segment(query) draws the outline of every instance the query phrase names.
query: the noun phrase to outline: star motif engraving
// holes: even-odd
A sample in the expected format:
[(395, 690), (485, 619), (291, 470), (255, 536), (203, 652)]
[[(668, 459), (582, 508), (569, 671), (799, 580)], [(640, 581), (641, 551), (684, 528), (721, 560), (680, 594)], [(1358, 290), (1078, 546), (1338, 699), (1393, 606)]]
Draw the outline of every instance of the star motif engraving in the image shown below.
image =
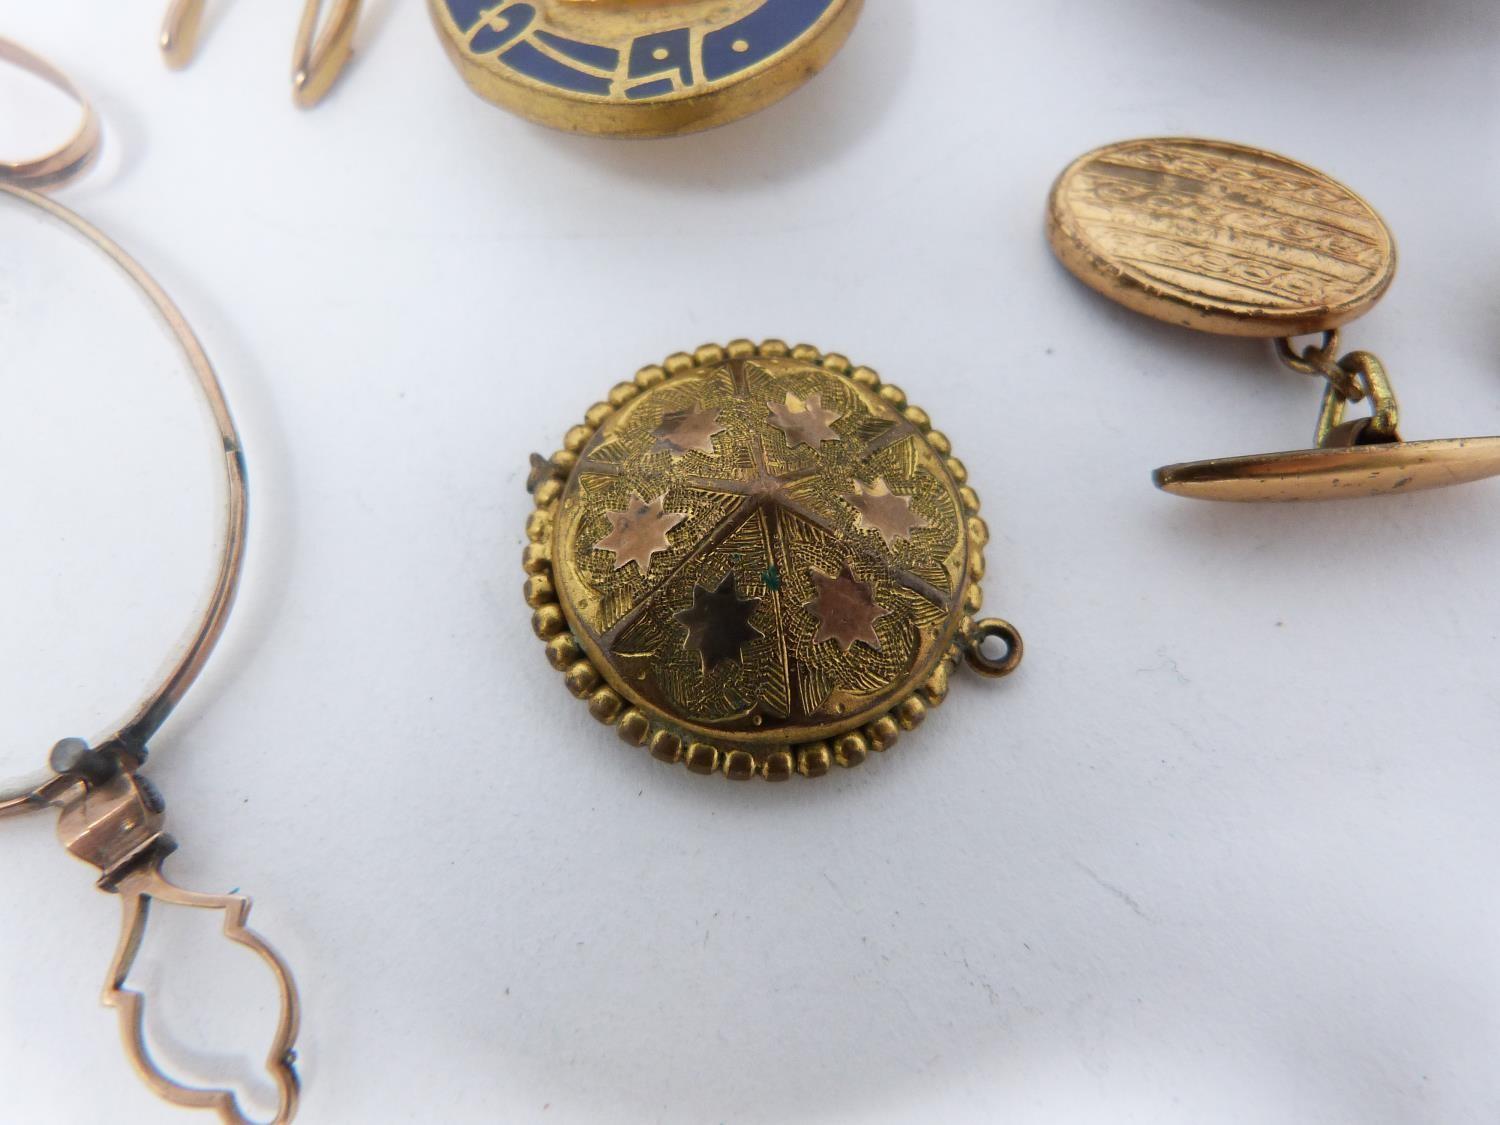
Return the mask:
[(653, 555), (671, 550), (669, 533), (688, 518), (685, 514), (664, 511), (665, 494), (649, 502), (635, 495), (623, 511), (606, 512), (605, 516), (611, 523), (612, 531), (594, 545), (594, 549), (615, 552), (615, 571), (623, 569), (632, 563), (636, 564), (642, 577), (649, 578)]
[(789, 447), (793, 449), (802, 444), (817, 451), (824, 441), (840, 441), (840, 435), (831, 428), (831, 423), (839, 420), (844, 416), (823, 407), (821, 393), (811, 394), (805, 402), (793, 392), (787, 391), (784, 404), (768, 404), (773, 426), (780, 429), (786, 437)]
[(713, 456), (717, 451), (713, 438), (728, 428), (719, 422), (720, 409), (704, 409), (694, 411), (684, 410), (665, 415), (662, 422), (652, 434), (657, 439), (653, 452), (668, 451), (675, 457), (691, 452), (701, 452)]
[(854, 481), (854, 492), (845, 497), (857, 514), (856, 524), (859, 529), (879, 533), (889, 549), (893, 548), (898, 541), (911, 539), (912, 531), (932, 526), (925, 518), (912, 510), (910, 496), (893, 493), (883, 477), (878, 477), (872, 485), (867, 486), (858, 480)]
[(750, 619), (763, 603), (760, 598), (740, 598), (735, 572), (731, 569), (715, 589), (711, 590), (701, 585), (694, 586), (693, 606), (676, 614), (676, 620), (687, 627), (689, 632), (685, 647), (700, 654), (705, 676), (724, 662), (743, 663), (742, 652), (745, 646), (764, 635), (760, 630), (750, 624)]
[[(912, 678), (940, 638), (936, 615), (953, 623), (967, 588), (953, 588), (948, 560), (965, 531), (958, 485), (922, 441), (919, 429), (878, 397), (791, 363), (762, 365), (733, 360), (646, 394), (606, 423), (575, 459), (563, 503), (587, 501), (589, 517), (567, 523), (566, 562), (584, 561), (583, 584), (559, 583), (572, 624), (596, 643), (611, 674), (642, 705), (732, 735), (837, 723), (862, 704), (877, 677)], [(689, 516), (636, 545), (613, 516), (651, 522), (650, 498), (662, 492), (659, 517)], [(611, 556), (592, 554), (594, 541)]]
[(814, 645), (833, 639), (846, 654), (856, 642), (861, 642), (878, 652), (882, 650), (880, 639), (874, 627), (876, 622), (894, 612), (876, 602), (872, 586), (854, 576), (850, 564), (846, 562), (838, 576), (828, 575), (814, 568), (810, 572), (810, 578), (819, 593), (803, 607), (818, 619), (818, 630), (813, 641)]

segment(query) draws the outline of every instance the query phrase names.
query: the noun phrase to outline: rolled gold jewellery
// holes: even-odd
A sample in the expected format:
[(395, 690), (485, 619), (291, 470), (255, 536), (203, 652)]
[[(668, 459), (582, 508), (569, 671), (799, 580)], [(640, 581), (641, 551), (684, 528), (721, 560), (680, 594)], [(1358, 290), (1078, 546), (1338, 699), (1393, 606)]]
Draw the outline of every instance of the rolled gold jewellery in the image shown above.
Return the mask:
[[(213, 417), (222, 449), (228, 502), (222, 555), (210, 603), (187, 649), (128, 719), (93, 747), (79, 738), (64, 738), (53, 747), (46, 776), (0, 795), (0, 819), (51, 809), (58, 810), (58, 836), (71, 854), (100, 869), (99, 888), (122, 898), (122, 930), (103, 991), (103, 1003), (117, 1011), (123, 1042), (134, 1067), (159, 1096), (177, 1105), (214, 1110), (225, 1123), (248, 1124), (232, 1091), (185, 1086), (170, 1077), (155, 1063), (145, 1041), (145, 995), (126, 987), (154, 902), (224, 912), (224, 936), (256, 953), (275, 974), (281, 1013), (265, 1066), (279, 1093), (275, 1125), (292, 1121), (299, 1095), (294, 1048), (299, 1026), (299, 998), (288, 966), (247, 924), (251, 900), (239, 895), (211, 895), (184, 890), (167, 881), (161, 866), (177, 845), (164, 830), (165, 805), (154, 786), (140, 772), (147, 759), (147, 746), (198, 677), (225, 627), (242, 573), (247, 517), (246, 473), (240, 440), (220, 384), (203, 348), (176, 306), (139, 263), (82, 217), (29, 189), (35, 185), (61, 183), (89, 163), (100, 136), (90, 108), (84, 103), (88, 152), (69, 152), (76, 140), (63, 147), (56, 159), (0, 166), (0, 192), (42, 211), (84, 237), (120, 269), (154, 306), (181, 347)], [(0, 56), (77, 92), (47, 64), (16, 45), (0, 39)]]
[[(1394, 241), (1382, 217), (1363, 198), (1321, 172), (1270, 152), (1220, 141), (1161, 137), (1113, 144), (1084, 155), (1063, 172), (1051, 193), (1048, 235), (1058, 257), (1080, 280), (1129, 309), (1168, 323), (1215, 334), (1273, 339), (1280, 360), (1294, 371), (1326, 380), (1312, 449), (1168, 465), (1155, 473), (1156, 485), (1177, 495), (1210, 500), (1249, 501), (1329, 500), (1412, 492), (1500, 476), (1500, 436), (1411, 442), (1401, 438), (1399, 408), (1385, 367), (1375, 355), (1360, 350), (1340, 357), (1340, 328), (1371, 309), (1395, 279), (1397, 256)], [(1368, 400), (1370, 416), (1345, 421), (1347, 405)], [(1293, 337), (1321, 333), (1321, 342), (1297, 349)]]
[(8, 63), (32, 74), (58, 89), (79, 105), (81, 112), (80, 122), (72, 136), (51, 152), (35, 158), (12, 162), (0, 160), (0, 182), (23, 185), (37, 191), (64, 183), (80, 174), (93, 162), (99, 151), (101, 136), (98, 118), (90, 102), (69, 78), (46, 60), (13, 42), (0, 37), (0, 62)]
[[(360, 14), (361, 0), (332, 0), (328, 17), (320, 33), (319, 26), (323, 5), (322, 0), (305, 0), (294, 43), (292, 70), (293, 99), (302, 108), (314, 107), (325, 97), (348, 63), (353, 50), (353, 38)], [(160, 31), (159, 46), (166, 64), (173, 69), (182, 69), (191, 62), (197, 49), (206, 0), (171, 0)]]
[(567, 434), (560, 453), (533, 457), (525, 594), (549, 660), (596, 719), (659, 760), (736, 780), (818, 777), (890, 748), (947, 697), (951, 670), (961, 662), (987, 677), (1014, 673), (1024, 656), (1021, 635), (1005, 620), (978, 620), (989, 533), (964, 467), (926, 414), (872, 370), (808, 346), (741, 341), (673, 356), (617, 386)]
[(478, 95), (536, 122), (568, 131), (617, 136), (655, 137), (703, 130), (741, 118), (789, 95), (822, 69), (845, 43), (863, 7), (861, 0), (448, 0), (428, 0), (442, 43), (466, 82)]
[[(693, 132), (737, 120), (788, 96), (819, 72), (845, 43), (862, 9), (861, 0), (427, 0), (440, 41), (467, 84), (482, 97), (531, 120), (566, 131), (625, 137), (657, 137)], [(305, 0), (293, 50), (293, 100), (306, 109), (323, 100), (350, 60), (362, 0), (331, 0), (325, 20), (323, 0)], [(168, 67), (184, 69), (196, 54), (206, 0), (170, 0), (158, 41)]]

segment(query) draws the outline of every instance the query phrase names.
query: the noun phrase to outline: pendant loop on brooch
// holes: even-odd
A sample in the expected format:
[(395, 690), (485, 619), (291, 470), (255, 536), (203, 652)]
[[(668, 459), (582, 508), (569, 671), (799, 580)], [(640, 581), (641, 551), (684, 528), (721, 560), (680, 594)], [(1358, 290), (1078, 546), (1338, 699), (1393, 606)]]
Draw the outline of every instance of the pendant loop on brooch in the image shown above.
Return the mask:
[[(1018, 629), (1008, 621), (996, 618), (977, 621), (964, 653), (966, 662), (971, 669), (981, 675), (991, 678), (1005, 678), (1019, 669), (1024, 657), (1024, 641)], [(997, 659), (984, 652), (986, 643), (992, 640), (999, 640), (1005, 647), (1005, 653)]]

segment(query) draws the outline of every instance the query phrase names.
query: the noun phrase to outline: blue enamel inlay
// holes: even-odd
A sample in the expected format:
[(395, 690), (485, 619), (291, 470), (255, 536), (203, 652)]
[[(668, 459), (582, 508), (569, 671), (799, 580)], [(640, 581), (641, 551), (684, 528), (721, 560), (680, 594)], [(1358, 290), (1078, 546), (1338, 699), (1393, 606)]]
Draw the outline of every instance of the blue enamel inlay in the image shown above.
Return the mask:
[(671, 93), (674, 88), (674, 82), (668, 78), (646, 82), (630, 88), (626, 92), (626, 96), (632, 100), (641, 100), (660, 96)]
[(520, 41), (502, 55), (501, 59), (518, 72), (539, 82), (573, 92), (606, 95), (611, 91), (612, 83), (609, 78), (591, 75), (568, 66), (543, 53), (526, 41)]
[(449, 14), (461, 32), (466, 34), (473, 29), (487, 8), (492, 6), (493, 0), (446, 0), (446, 6)]
[[(713, 82), (762, 62), (793, 43), (813, 27), (835, 0), (767, 0), (758, 10), (738, 21), (705, 36), (702, 49), (702, 67), (706, 79)], [(736, 51), (733, 45), (741, 41), (749, 46), (746, 51)]]
[(493, 21), (486, 23), (475, 31), (469, 43), (470, 50), (477, 54), (485, 54), (497, 51), (517, 39), (531, 26), (536, 16), (536, 9), (532, 4), (515, 4), (503, 13), (505, 22), (497, 28)]
[(598, 69), (612, 72), (619, 66), (620, 53), (612, 48), (581, 42), (543, 30), (537, 32), (537, 38), (560, 53), (585, 65)]
[(691, 48), (691, 35), (687, 27), (670, 31), (641, 36), (634, 40), (630, 54), (628, 77), (633, 79), (653, 76), (676, 70), (683, 86), (690, 86), (693, 82), (693, 66)]
[[(625, 51), (604, 45), (578, 41), (538, 26), (538, 6), (528, 2), (498, 3), (494, 0), (443, 0), (451, 18), (469, 39), (468, 48), (474, 55), (499, 55), (499, 60), (531, 80), (569, 92), (606, 96), (620, 89), (629, 100), (638, 101), (665, 96), (704, 81), (717, 81), (757, 66), (799, 41), (841, 0), (765, 0), (752, 14), (704, 36), (699, 57), (694, 59), (691, 29), (685, 27), (637, 37)], [(537, 47), (538, 43), (596, 73), (579, 70)]]

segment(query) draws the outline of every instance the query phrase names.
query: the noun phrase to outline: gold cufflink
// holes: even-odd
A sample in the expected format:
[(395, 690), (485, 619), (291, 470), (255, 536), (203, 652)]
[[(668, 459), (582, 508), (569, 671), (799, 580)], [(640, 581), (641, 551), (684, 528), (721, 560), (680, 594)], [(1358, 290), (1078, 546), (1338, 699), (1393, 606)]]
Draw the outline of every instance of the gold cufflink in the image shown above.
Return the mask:
[[(1112, 144), (1083, 156), (1062, 173), (1051, 193), (1048, 236), (1059, 259), (1087, 285), (1132, 310), (1165, 322), (1211, 333), (1271, 339), (1288, 368), (1326, 380), (1313, 449), (1183, 463), (1156, 470), (1157, 486), (1180, 496), (1229, 501), (1325, 500), (1419, 491), (1500, 475), (1500, 436), (1409, 442), (1402, 439), (1398, 404), (1385, 367), (1375, 355), (1361, 350), (1339, 357), (1339, 328), (1371, 309), (1393, 282), (1397, 261), (1394, 239), (1380, 215), (1359, 195), (1315, 169), (1266, 151), (1219, 141), (1162, 138)], [(1347, 405), (1368, 402), (1369, 415), (1346, 421)], [(1293, 337), (1321, 333), (1321, 342), (1298, 350)]]

